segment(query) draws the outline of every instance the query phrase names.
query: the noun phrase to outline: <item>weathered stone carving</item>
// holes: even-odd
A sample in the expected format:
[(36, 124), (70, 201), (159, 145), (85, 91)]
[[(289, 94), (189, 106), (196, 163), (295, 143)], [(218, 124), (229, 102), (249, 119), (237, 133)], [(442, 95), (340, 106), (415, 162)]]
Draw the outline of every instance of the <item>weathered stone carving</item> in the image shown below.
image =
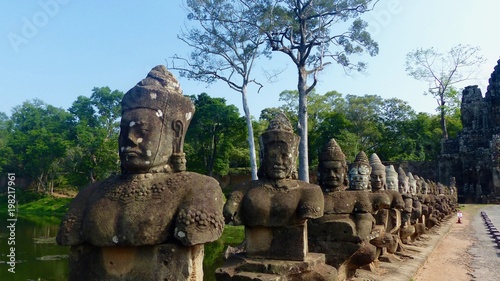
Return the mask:
[(414, 225), (415, 231), (411, 236), (411, 241), (418, 240), (423, 233), (424, 235), (426, 230), (425, 227), (425, 217), (422, 212), (422, 203), (417, 195), (417, 181), (409, 171), (408, 176), (410, 189), (410, 193), (412, 197), (412, 211), (410, 219), (411, 225)]
[(271, 122), (268, 129), (260, 137), (261, 151), (261, 166), (259, 170), (259, 180), (248, 182), (237, 186), (231, 194), (224, 207), (224, 216), (227, 222), (245, 226), (245, 235), (246, 247), (244, 252), (231, 255), (223, 267), (217, 270), (216, 274), (217, 280), (279, 280), (323, 280), (336, 280), (337, 273), (335, 269), (324, 264), (324, 254), (309, 253), (307, 237), (307, 220), (322, 217), (324, 206), (323, 195), (319, 186), (296, 180), (292, 178), (297, 156), (297, 149), (299, 138), (294, 134), (289, 121), (284, 115), (280, 114)]
[[(404, 202), (400, 193), (396, 190), (385, 190), (386, 184), (386, 168), (380, 160), (377, 154), (373, 153), (370, 157), (370, 164), (372, 168), (372, 171), (370, 176), (371, 180), (372, 191), (377, 198), (378, 204), (380, 209), (375, 215), (377, 225), (382, 226), (385, 233), (377, 238), (372, 240), (371, 243), (381, 249), (382, 254), (388, 257), (388, 262), (396, 251), (399, 244), (399, 230), (401, 223), (401, 216), (400, 212), (404, 207)], [(386, 249), (391, 255), (385, 254)], [(397, 173), (396, 175), (396, 184), (397, 182)]]
[(413, 198), (409, 190), (409, 178), (400, 166), (398, 169), (398, 179), (399, 191), (402, 195), (405, 205), (401, 215), (401, 222), (400, 237), (402, 242), (406, 244), (411, 243), (411, 237), (415, 232), (415, 226), (411, 222), (411, 217), (413, 210)]
[(71, 204), (68, 212), (62, 221), (57, 238), (58, 244), (71, 246), (69, 280), (202, 280), (203, 244), (218, 239), (222, 233), (224, 225), (222, 213), (223, 195), (217, 181), (209, 177), (185, 171), (185, 160), (183, 150), (184, 136), (194, 112), (194, 107), (190, 100), (182, 95), (182, 91), (175, 77), (162, 66), (157, 66), (151, 70), (147, 77), (126, 93), (122, 101), (122, 117), (120, 126), (119, 147), (122, 174), (91, 185), (82, 190)]
[(345, 156), (340, 147), (332, 138), (320, 153), (318, 166), (319, 180), (325, 200), (325, 209), (323, 217), (309, 221), (309, 243), (311, 251), (325, 253), (327, 264), (334, 266), (338, 269), (338, 280), (352, 277), (358, 268), (369, 264), (375, 260), (376, 248), (368, 242), (379, 234), (372, 231), (375, 220), (372, 214), (374, 212), (372, 200), (364, 182), (370, 171), (367, 158), (363, 151), (359, 153), (350, 169), (351, 176), (357, 179), (354, 189), (346, 191), (347, 183), (347, 166)]
[(497, 201), (500, 197), (500, 187), (499, 174), (500, 168), (498, 159), (499, 153), (500, 115), (500, 59), (490, 77), (487, 92), (483, 95), (477, 85), (465, 87), (462, 93), (461, 118), (463, 129), (458, 133), (457, 137), (443, 141), (441, 153), (438, 159), (439, 182), (450, 185), (449, 179), (455, 176), (459, 200), (466, 203), (470, 202), (485, 203)]
[(370, 179), (371, 167), (369, 163), (368, 159), (366, 155), (362, 150), (356, 156), (355, 160), (351, 165), (349, 169), (349, 182), (350, 190), (369, 190), (370, 184)]

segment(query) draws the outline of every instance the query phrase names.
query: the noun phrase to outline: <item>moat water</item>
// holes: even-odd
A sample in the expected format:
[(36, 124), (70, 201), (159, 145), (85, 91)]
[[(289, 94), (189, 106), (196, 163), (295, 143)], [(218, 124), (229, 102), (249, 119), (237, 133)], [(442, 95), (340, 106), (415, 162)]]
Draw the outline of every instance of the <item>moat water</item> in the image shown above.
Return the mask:
[[(60, 223), (60, 218), (54, 217), (39, 217), (35, 216), (25, 217), (19, 217), (15, 223), (15, 231), (12, 232), (7, 226), (11, 225), (12, 221), (8, 221), (7, 214), (0, 213), (0, 280), (4, 281), (66, 281), (69, 274), (68, 261), (69, 247), (60, 246), (55, 243), (55, 239)], [(228, 244), (220, 239), (218, 241), (210, 243), (205, 246), (204, 281), (215, 281), (214, 273), (216, 268), (223, 264), (222, 253)], [(12, 246), (15, 248), (15, 268), (12, 263), (9, 264)], [(15, 273), (12, 273), (12, 268)]]

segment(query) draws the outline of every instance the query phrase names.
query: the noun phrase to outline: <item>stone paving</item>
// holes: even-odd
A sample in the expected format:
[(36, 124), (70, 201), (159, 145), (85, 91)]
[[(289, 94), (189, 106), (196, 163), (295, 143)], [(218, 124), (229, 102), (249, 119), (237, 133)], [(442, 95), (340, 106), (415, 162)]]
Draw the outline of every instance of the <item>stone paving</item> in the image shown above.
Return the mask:
[(425, 262), (436, 246), (450, 229), (452, 225), (457, 222), (453, 216), (442, 222), (440, 227), (430, 230), (427, 234), (423, 235), (420, 241), (416, 241), (413, 245), (405, 245), (406, 255), (399, 255), (400, 261), (394, 263), (380, 262), (379, 267), (377, 272), (372, 272), (365, 270), (358, 270), (356, 274), (356, 281), (402, 281), (411, 280), (418, 270)]
[(472, 276), (472, 280), (483, 281), (490, 281), (500, 280), (500, 249), (497, 241), (492, 235), (490, 229), (485, 222), (481, 213), (482, 211), (486, 214), (492, 225), (498, 229), (500, 226), (500, 205), (487, 205), (480, 208), (473, 218), (472, 224), (476, 241), (469, 250), (469, 252), (472, 256), (472, 261), (471, 266), (473, 270)]
[[(410, 281), (424, 264), (437, 246), (450, 230), (453, 225), (457, 223), (455, 216), (451, 216), (446, 221), (442, 222), (440, 227), (431, 229), (428, 233), (423, 236), (422, 240), (414, 243), (414, 245), (405, 245), (407, 255), (400, 255), (400, 261), (394, 263), (380, 262), (378, 272), (372, 272), (365, 270), (358, 270), (355, 281)], [(490, 227), (487, 226), (480, 212), (485, 212), (491, 224), (496, 227), (500, 227), (500, 205), (485, 205), (478, 208), (479, 211), (473, 213), (472, 218), (466, 217), (462, 219), (471, 219), (474, 236), (474, 242), (468, 252), (473, 256), (470, 263), (473, 271), (471, 275), (471, 281), (490, 281), (500, 280), (500, 248), (491, 233)]]

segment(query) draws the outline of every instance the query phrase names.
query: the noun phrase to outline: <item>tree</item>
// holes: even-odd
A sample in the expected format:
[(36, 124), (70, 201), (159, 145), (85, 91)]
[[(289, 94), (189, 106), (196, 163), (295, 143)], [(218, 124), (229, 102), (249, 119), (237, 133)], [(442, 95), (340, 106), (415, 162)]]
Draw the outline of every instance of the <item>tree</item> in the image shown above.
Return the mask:
[[(333, 127), (338, 128), (343, 127), (344, 124), (341, 116), (334, 113), (344, 102), (341, 94), (335, 91), (330, 91), (322, 95), (316, 93), (314, 89), (308, 94), (308, 129), (308, 145), (309, 161), (312, 165), (316, 164), (319, 150), (334, 136), (338, 136), (338, 133), (333, 135), (327, 136), (328, 132), (332, 132), (331, 127), (329, 129), (329, 124), (323, 124), (326, 119), (328, 119), (332, 122), (340, 122), (333, 125)], [(292, 122), (298, 123), (299, 99), (299, 94), (297, 90), (284, 90), (279, 95), (279, 100), (285, 103), (279, 107), (280, 111), (285, 113)], [(270, 109), (262, 110), (262, 113), (266, 112)]]
[(196, 112), (194, 115), (186, 135), (186, 150), (188, 162), (188, 169), (203, 173), (212, 176), (214, 172), (223, 175), (228, 173), (230, 166), (231, 156), (238, 156), (238, 144), (242, 143), (246, 133), (244, 119), (240, 118), (238, 110), (234, 105), (226, 105), (225, 99), (221, 98), (211, 98), (206, 92), (199, 95), (191, 97), (196, 107)]
[(381, 137), (380, 144), (377, 150), (377, 154), (383, 159), (387, 161), (410, 160), (419, 160), (416, 154), (416, 145), (415, 140), (408, 129), (410, 122), (416, 118), (416, 113), (408, 104), (408, 103), (397, 98), (391, 98), (383, 101), (381, 108), (380, 116), (383, 127), (383, 133)]
[(349, 131), (356, 136), (357, 141), (356, 145), (362, 150), (368, 154), (370, 153), (377, 152), (378, 148), (380, 145), (380, 140), (384, 132), (384, 127), (382, 123), (380, 114), (382, 113), (383, 100), (380, 96), (374, 95), (357, 96), (355, 95), (346, 95), (345, 99), (346, 101), (344, 106), (338, 109), (346, 114), (346, 118), (350, 123)]
[(90, 98), (84, 96), (80, 96), (73, 103), (69, 110), (73, 114), (72, 125), (72, 140), (74, 145), (69, 149), (66, 162), (67, 168), (71, 172), (70, 177), (70, 182), (75, 185), (82, 187), (94, 182), (104, 179), (114, 172), (117, 172), (118, 164), (118, 146), (117, 142), (119, 130), (119, 126), (118, 121), (121, 115), (121, 101), (124, 95), (122, 92), (116, 90), (111, 91), (109, 87), (95, 87)]
[(63, 109), (54, 107), (46, 104), (40, 100), (36, 100), (24, 102), (22, 105), (14, 107), (11, 118), (12, 126), (12, 132), (8, 141), (8, 145), (12, 151), (13, 158), (10, 159), (10, 164), (20, 175), (28, 177), (33, 180), (37, 191), (42, 191), (53, 192), (54, 184), (60, 174), (60, 169), (59, 160), (64, 157), (69, 146), (68, 134), (70, 126), (71, 115)]
[(449, 89), (453, 85), (471, 79), (485, 60), (480, 54), (480, 48), (467, 45), (460, 44), (451, 48), (449, 52), (445, 54), (438, 51), (433, 48), (426, 49), (420, 48), (408, 53), (406, 57), (406, 71), (408, 75), (418, 80), (421, 80), (429, 83), (429, 89), (423, 93), (431, 95), (437, 100), (443, 139), (448, 139), (448, 133), (446, 124), (447, 104), (455, 99), (459, 92)]
[(12, 131), (12, 123), (10, 119), (4, 112), (0, 112), (0, 155), (3, 155), (0, 158), (0, 172), (2, 172), (8, 164), (9, 160), (14, 156), (11, 147), (8, 146), (9, 137)]
[(257, 169), (254, 136), (250, 112), (247, 100), (247, 92), (249, 84), (253, 83), (259, 85), (259, 91), (262, 84), (251, 78), (251, 73), (257, 58), (262, 55), (268, 56), (270, 52), (260, 46), (265, 42), (263, 35), (258, 30), (244, 23), (243, 18), (248, 15), (245, 11), (248, 7), (242, 2), (227, 0), (186, 0), (189, 12), (188, 19), (199, 22), (199, 28), (191, 27), (184, 32), (178, 37), (193, 49), (189, 60), (176, 56), (173, 61), (183, 61), (186, 66), (178, 66), (174, 63), (172, 69), (180, 70), (180, 76), (208, 83), (212, 83), (219, 80), (225, 82), (231, 89), (240, 93), (242, 97), (243, 108), (245, 115), (248, 134), (247, 141), (248, 141), (252, 179), (257, 180)]
[[(378, 53), (378, 45), (372, 39), (366, 30), (367, 24), (359, 18), (360, 15), (371, 10), (378, 0), (343, 0), (339, 1), (323, 0), (255, 0), (245, 2), (252, 7), (251, 12), (257, 16), (252, 16), (250, 24), (256, 25), (266, 36), (271, 50), (284, 53), (292, 60), (298, 71), (299, 108), (298, 113), (299, 120), (298, 131), (301, 138), (299, 145), (299, 179), (309, 182), (308, 137), (308, 117), (307, 98), (318, 82), (318, 74), (328, 65), (332, 63), (340, 64), (346, 71), (355, 70), (362, 71), (366, 66), (363, 62), (354, 63), (348, 58), (352, 55), (367, 51), (372, 57)], [(334, 26), (341, 27), (340, 22), (346, 22), (355, 19), (346, 31), (333, 31)], [(309, 76), (314, 80), (308, 85)]]

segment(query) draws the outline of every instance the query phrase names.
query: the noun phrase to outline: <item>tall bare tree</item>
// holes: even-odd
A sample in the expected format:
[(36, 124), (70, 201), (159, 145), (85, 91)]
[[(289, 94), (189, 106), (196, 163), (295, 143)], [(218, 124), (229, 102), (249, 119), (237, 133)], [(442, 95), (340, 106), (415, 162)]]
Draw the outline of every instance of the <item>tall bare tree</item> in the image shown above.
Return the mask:
[(453, 47), (446, 53), (442, 53), (433, 48), (424, 49), (419, 48), (408, 53), (406, 57), (406, 71), (408, 75), (418, 80), (424, 81), (429, 83), (429, 89), (423, 93), (426, 95), (431, 95), (436, 99), (440, 116), (441, 127), (443, 135), (443, 139), (448, 139), (448, 135), (445, 116), (447, 111), (447, 103), (450, 103), (457, 98), (458, 91), (453, 90), (452, 86), (456, 84), (473, 78), (473, 75), (477, 73), (481, 65), (485, 60), (480, 54), (480, 48), (468, 45), (459, 45)]
[[(367, 23), (360, 19), (360, 15), (373, 9), (378, 0), (341, 0), (337, 1), (325, 0), (246, 0), (247, 5), (253, 7), (249, 10), (256, 15), (250, 23), (254, 23), (266, 37), (272, 51), (282, 52), (288, 56), (296, 66), (298, 73), (299, 108), (298, 112), (299, 118), (298, 130), (301, 138), (299, 146), (299, 179), (309, 182), (308, 143), (308, 117), (307, 98), (318, 82), (318, 74), (324, 70), (327, 65), (334, 63), (340, 64), (347, 72), (353, 70), (362, 71), (367, 66), (362, 62), (354, 62), (350, 60), (351, 55), (366, 52), (372, 56), (378, 54), (378, 45), (366, 30)], [(312, 78), (312, 82), (308, 84), (308, 78)]]
[(223, 81), (233, 90), (241, 93), (243, 108), (245, 114), (248, 133), (248, 140), (250, 155), (250, 165), (252, 173), (252, 179), (257, 179), (257, 169), (255, 147), (251, 117), (247, 99), (248, 86), (252, 83), (256, 84), (260, 89), (263, 85), (252, 78), (251, 73), (257, 58), (262, 55), (269, 56), (271, 52), (262, 46), (265, 42), (265, 38), (256, 27), (248, 24), (250, 14), (246, 12), (248, 8), (243, 1), (219, 0), (187, 0), (188, 19), (197, 22), (196, 27), (189, 27), (179, 35), (180, 39), (193, 49), (189, 59), (175, 55), (171, 69), (180, 70), (180, 76), (208, 83)]

